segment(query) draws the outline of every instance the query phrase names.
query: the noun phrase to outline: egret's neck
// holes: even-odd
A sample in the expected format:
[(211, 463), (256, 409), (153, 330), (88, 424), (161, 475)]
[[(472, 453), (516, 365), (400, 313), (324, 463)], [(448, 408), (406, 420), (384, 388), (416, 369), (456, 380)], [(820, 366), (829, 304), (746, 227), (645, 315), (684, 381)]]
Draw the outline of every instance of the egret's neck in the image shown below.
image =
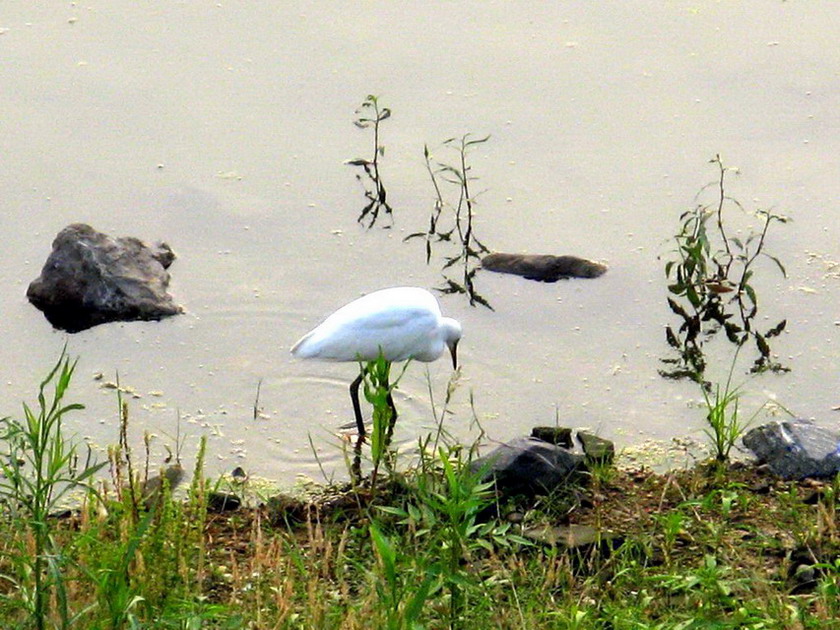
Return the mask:
[(458, 341), (462, 335), (462, 329), (461, 325), (457, 320), (443, 316), (441, 319), (441, 329), (443, 334), (443, 338), (448, 345)]

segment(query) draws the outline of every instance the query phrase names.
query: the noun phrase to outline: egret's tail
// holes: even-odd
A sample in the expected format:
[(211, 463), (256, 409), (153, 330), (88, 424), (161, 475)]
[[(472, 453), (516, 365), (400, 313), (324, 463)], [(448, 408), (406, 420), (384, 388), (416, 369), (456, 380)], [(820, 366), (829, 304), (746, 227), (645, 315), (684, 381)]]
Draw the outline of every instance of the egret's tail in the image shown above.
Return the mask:
[(307, 346), (307, 342), (311, 338), (312, 334), (311, 332), (305, 335), (294, 344), (290, 350), (290, 351), (295, 357), (302, 358), (309, 358), (313, 356), (312, 348)]

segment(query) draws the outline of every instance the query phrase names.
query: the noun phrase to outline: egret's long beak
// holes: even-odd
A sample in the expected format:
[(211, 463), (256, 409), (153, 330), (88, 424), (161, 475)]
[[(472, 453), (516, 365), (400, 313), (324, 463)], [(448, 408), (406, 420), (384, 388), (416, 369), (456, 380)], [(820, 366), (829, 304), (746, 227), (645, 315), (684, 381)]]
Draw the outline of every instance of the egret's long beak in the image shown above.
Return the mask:
[(453, 343), (449, 345), (449, 349), (452, 357), (453, 369), (457, 369), (457, 347), (458, 341), (454, 341)]

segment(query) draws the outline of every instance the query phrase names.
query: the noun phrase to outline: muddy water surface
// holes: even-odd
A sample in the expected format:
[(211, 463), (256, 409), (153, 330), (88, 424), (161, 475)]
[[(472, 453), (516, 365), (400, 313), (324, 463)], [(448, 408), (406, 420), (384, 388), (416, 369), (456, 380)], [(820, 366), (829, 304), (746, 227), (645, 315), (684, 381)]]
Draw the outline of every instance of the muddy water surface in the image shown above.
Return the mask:
[[(496, 311), (471, 307), (457, 295), (442, 298), (443, 310), (463, 322), (462, 375), (447, 426), (464, 439), (471, 437), (469, 397), (491, 439), (508, 439), (541, 422), (586, 425), (625, 446), (649, 439), (702, 434), (696, 387), (663, 381), (657, 374), (668, 321), (662, 263), (681, 212), (694, 206), (694, 194), (716, 174), (706, 162), (717, 153), (742, 172), (728, 188), (749, 210), (772, 207), (795, 221), (773, 230), (767, 246), (787, 264), (786, 280), (770, 265), (757, 283), (768, 325), (786, 316), (790, 325), (773, 348), (794, 370), (783, 378), (769, 375), (745, 383), (753, 409), (771, 395), (796, 413), (836, 427), (838, 364), (838, 229), (840, 210), (840, 52), (833, 3), (735, 2), (507, 3), (370, 3), (341, 7), (334, 3), (137, 3), (112, 0), (57, 4), (7, 0), (0, 8), (0, 77), (4, 89), (0, 135), (4, 263), (0, 269), (2, 353), (0, 401), (3, 414), (16, 413), (65, 344), (80, 360), (72, 394), (88, 407), (69, 421), (70, 429), (100, 445), (116, 442), (116, 399), (94, 376), (132, 386), (131, 421), (137, 444), (145, 430), (172, 442), (180, 416), (187, 461), (199, 435), (207, 435), (213, 473), (243, 465), (253, 473), (290, 482), (297, 473), (317, 474), (307, 432), (328, 471), (343, 466), (331, 430), (352, 419), (346, 388), (356, 368), (295, 361), (288, 346), (333, 309), (368, 290), (395, 285), (439, 286), (439, 263), (426, 266), (421, 243), (402, 243), (405, 235), (425, 229), (434, 197), (423, 163), (423, 144), (444, 162), (454, 160), (441, 141), (469, 132), (492, 137), (471, 154), (478, 203), (475, 231), (486, 245), (500, 251), (581, 255), (605, 262), (611, 270), (599, 280), (541, 284), (510, 276), (478, 274), (477, 285)], [(177, 253), (171, 290), (188, 314), (162, 322), (106, 325), (70, 337), (52, 329), (24, 297), (62, 226), (81, 220), (107, 233), (168, 241)], [(370, 134), (353, 127), (354, 109), (372, 92), (394, 112), (383, 126), (383, 177), (394, 211), (393, 229), (364, 231), (355, 221), (364, 197), (346, 160), (370, 153)], [(425, 365), (412, 365), (399, 388), (400, 439), (412, 440), (432, 421)], [(451, 372), (443, 360), (428, 367), (428, 379), (439, 400)], [(252, 408), (259, 382), (262, 417), (254, 421)]]

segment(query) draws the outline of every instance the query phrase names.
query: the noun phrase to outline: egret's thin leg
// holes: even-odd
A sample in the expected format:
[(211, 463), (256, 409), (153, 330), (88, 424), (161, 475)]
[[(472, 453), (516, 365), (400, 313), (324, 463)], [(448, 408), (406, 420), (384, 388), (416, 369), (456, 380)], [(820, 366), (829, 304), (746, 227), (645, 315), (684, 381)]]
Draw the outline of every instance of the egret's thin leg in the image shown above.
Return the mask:
[(364, 435), (359, 435), (356, 440), (354, 447), (354, 455), (353, 462), (351, 466), (351, 480), (353, 484), (358, 485), (362, 483), (361, 464), (361, 460), (362, 444), (364, 440)]
[(393, 400), (391, 393), (389, 392), (387, 397), (387, 401), (390, 407), (392, 412), (391, 419), (392, 428), (397, 419), (398, 413)]
[(366, 435), (359, 399), (359, 388), (362, 382), (364, 374), (364, 369), (350, 385), (350, 393), (354, 410), (358, 431), (360, 438), (362, 438)]

